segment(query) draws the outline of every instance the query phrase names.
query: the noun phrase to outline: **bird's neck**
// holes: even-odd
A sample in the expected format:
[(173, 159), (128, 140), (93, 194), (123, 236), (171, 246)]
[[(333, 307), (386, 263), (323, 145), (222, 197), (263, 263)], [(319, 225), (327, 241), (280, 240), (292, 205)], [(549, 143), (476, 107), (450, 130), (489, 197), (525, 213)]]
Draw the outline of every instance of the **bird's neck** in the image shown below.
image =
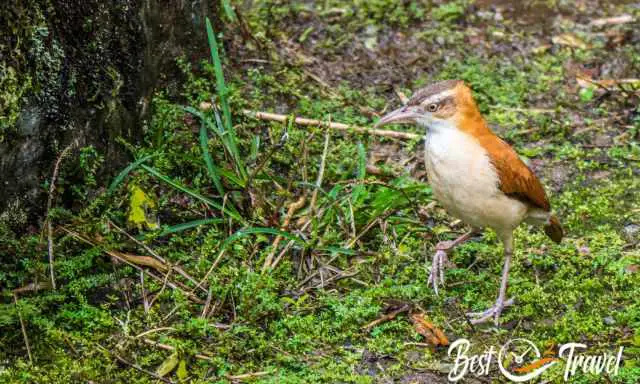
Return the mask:
[(460, 112), (456, 122), (458, 129), (474, 137), (478, 137), (486, 135), (492, 135), (493, 133), (487, 124), (485, 120), (476, 106), (472, 105), (465, 108)]

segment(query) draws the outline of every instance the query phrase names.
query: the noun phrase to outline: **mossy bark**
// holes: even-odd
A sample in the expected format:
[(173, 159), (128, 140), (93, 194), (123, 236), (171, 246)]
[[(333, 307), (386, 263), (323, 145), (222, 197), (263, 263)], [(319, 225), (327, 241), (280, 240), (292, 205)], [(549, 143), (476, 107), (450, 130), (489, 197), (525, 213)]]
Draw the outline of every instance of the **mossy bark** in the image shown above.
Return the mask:
[(0, 22), (4, 31), (0, 43), (0, 69), (4, 80), (0, 84), (0, 105), (2, 118), (0, 130), (0, 213), (9, 207), (26, 209), (33, 219), (41, 216), (46, 193), (43, 184), (50, 176), (57, 154), (71, 141), (77, 140), (81, 146), (92, 145), (104, 156), (106, 165), (100, 176), (112, 175), (131, 159), (116, 139), (120, 138), (132, 143), (140, 142), (143, 132), (143, 122), (150, 112), (151, 98), (156, 90), (164, 89), (175, 96), (182, 77), (174, 59), (184, 55), (194, 60), (207, 57), (204, 16), (218, 20), (218, 2), (213, 0), (178, 1), (142, 0), (116, 0), (109, 2), (94, 0), (9, 0), (0, 12)]

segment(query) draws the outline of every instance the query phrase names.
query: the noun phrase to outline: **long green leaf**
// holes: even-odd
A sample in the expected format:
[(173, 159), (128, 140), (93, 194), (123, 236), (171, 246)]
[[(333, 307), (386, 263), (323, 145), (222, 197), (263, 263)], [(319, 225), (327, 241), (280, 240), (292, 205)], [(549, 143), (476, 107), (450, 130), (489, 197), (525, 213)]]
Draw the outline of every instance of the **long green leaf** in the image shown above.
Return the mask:
[[(241, 157), (236, 143), (237, 139), (235, 131), (229, 131), (225, 131), (226, 135), (224, 135), (227, 142), (228, 149), (232, 155), (236, 169), (236, 171), (240, 177), (246, 180), (248, 177), (244, 163)], [(214, 114), (216, 123), (221, 130), (223, 127), (217, 108), (214, 107)]]
[(212, 200), (207, 198), (196, 192), (186, 187), (180, 183), (174, 180), (169, 177), (162, 174), (155, 169), (142, 164), (141, 167), (149, 173), (168, 184), (176, 189), (193, 197), (194, 198), (203, 202), (206, 204), (218, 209), (227, 215), (231, 217), (237, 221), (244, 223), (245, 221), (239, 214), (228, 209), (224, 208), (218, 203)]
[[(215, 123), (201, 112), (192, 107), (187, 106), (181, 108), (185, 111), (192, 114), (200, 119), (212, 132), (218, 136), (224, 145), (227, 152), (230, 155), (235, 167), (236, 172), (239, 178), (246, 180), (246, 171), (233, 137), (229, 132), (225, 130), (216, 111), (216, 121)], [(244, 187), (244, 181), (240, 184)]]
[[(364, 146), (361, 142), (358, 142), (357, 148), (358, 154), (358, 167), (357, 180), (364, 180), (366, 173), (366, 152)], [(352, 199), (355, 204), (359, 206), (360, 202), (361, 196), (363, 196), (365, 189), (364, 185), (359, 184), (354, 187), (352, 193)]]
[(249, 157), (250, 161), (255, 161), (257, 158), (259, 152), (260, 144), (260, 136), (258, 135), (254, 135), (253, 140), (252, 138), (250, 153)]
[(359, 180), (361, 180), (365, 178), (366, 172), (366, 151), (362, 142), (358, 142), (357, 146), (359, 163), (358, 164), (358, 174), (357, 176)]
[(221, 183), (219, 174), (217, 169), (209, 152), (208, 143), (208, 138), (207, 129), (204, 121), (201, 122), (200, 135), (200, 144), (203, 156), (204, 161), (206, 165), (208, 173), (212, 180), (221, 197), (225, 195), (223, 187)]
[(227, 89), (225, 84), (223, 72), (217, 43), (210, 19), (207, 16), (206, 21), (206, 26), (207, 36), (216, 78), (216, 85), (223, 112), (225, 127), (229, 132), (233, 132), (233, 129), (230, 110), (227, 99)]
[(223, 10), (224, 8), (225, 14), (226, 16), (229, 21), (234, 22), (236, 21), (236, 16), (232, 6), (231, 5), (229, 0), (222, 0)]
[(350, 249), (339, 247), (328, 246), (326, 247), (315, 248), (316, 250), (321, 251), (325, 251), (333, 253), (338, 253), (350, 255), (355, 255), (358, 253), (355, 251)]
[(117, 187), (126, 177), (130, 172), (139, 166), (144, 162), (156, 156), (160, 155), (160, 153), (154, 153), (156, 154), (151, 154), (143, 157), (135, 161), (122, 170), (116, 177), (110, 185), (107, 191), (107, 194), (111, 194)]
[[(237, 146), (237, 136), (232, 121), (230, 109), (227, 97), (228, 95), (228, 90), (226, 86), (217, 42), (215, 36), (210, 20), (207, 16), (206, 23), (207, 36), (216, 78), (216, 87), (222, 109), (224, 123), (219, 125), (229, 134), (228, 143), (228, 149), (232, 152), (240, 177), (245, 180), (247, 179), (247, 173), (240, 158)], [(217, 112), (214, 105), (214, 111), (216, 115), (218, 119)]]
[(235, 174), (231, 171), (223, 168), (218, 169), (218, 170), (223, 177), (228, 181), (233, 183), (241, 188), (245, 188), (246, 182), (242, 180)]
[(208, 219), (200, 219), (187, 222), (168, 227), (162, 230), (157, 236), (164, 236), (194, 228), (199, 226), (211, 224), (216, 224), (223, 223), (225, 220), (218, 218), (212, 218)]

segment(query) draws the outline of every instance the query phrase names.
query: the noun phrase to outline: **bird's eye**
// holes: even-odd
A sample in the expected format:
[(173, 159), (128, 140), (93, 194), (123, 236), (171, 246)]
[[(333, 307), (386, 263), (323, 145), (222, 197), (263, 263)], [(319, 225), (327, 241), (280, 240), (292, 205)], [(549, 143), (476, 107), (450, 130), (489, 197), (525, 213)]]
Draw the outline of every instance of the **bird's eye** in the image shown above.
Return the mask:
[(438, 108), (437, 104), (430, 104), (427, 106), (427, 110), (430, 112), (435, 112)]

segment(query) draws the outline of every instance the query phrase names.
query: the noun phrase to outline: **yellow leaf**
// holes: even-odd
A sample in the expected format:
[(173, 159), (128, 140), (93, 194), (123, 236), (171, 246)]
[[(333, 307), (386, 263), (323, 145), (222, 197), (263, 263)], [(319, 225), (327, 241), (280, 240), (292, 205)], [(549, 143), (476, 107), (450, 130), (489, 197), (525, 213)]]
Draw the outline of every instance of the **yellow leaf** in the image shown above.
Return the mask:
[(178, 364), (179, 360), (178, 353), (174, 352), (157, 368), (156, 373), (159, 376), (163, 377), (173, 371)]
[(135, 227), (140, 230), (145, 229), (157, 229), (159, 226), (155, 211), (156, 211), (156, 204), (155, 200), (144, 192), (139, 186), (132, 184), (129, 189), (130, 190), (129, 207), (129, 211), (127, 219), (128, 223), (131, 227)]
[(188, 375), (188, 372), (186, 366), (186, 360), (182, 359), (180, 362), (176, 371), (176, 374), (179, 380), (182, 381), (186, 379)]

